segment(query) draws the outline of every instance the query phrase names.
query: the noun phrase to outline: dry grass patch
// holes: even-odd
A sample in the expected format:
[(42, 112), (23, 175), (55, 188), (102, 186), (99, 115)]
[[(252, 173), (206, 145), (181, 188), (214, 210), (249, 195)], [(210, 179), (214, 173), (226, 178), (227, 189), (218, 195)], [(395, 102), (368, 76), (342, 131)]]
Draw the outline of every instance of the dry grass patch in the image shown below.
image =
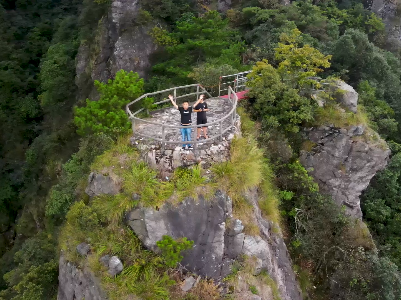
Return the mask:
[(234, 297), (234, 299), (240, 299), (241, 295), (245, 292), (250, 292), (254, 294), (257, 294), (263, 298), (261, 299), (269, 299), (280, 300), (278, 288), (275, 282), (267, 273), (268, 272), (263, 271), (258, 275), (254, 276), (254, 272), (256, 265), (256, 257), (244, 256), (242, 261), (239, 267), (234, 268), (234, 272), (230, 275), (225, 280), (229, 286), (229, 289)]

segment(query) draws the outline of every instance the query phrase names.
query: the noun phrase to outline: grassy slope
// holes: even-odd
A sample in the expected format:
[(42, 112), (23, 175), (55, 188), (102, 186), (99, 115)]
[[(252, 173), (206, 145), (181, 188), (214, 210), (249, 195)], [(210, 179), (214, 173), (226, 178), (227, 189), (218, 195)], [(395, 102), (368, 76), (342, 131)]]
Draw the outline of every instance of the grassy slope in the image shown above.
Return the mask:
[[(115, 196), (102, 195), (88, 200), (88, 196), (73, 205), (67, 215), (67, 219), (60, 236), (60, 246), (68, 260), (81, 266), (88, 264), (99, 278), (111, 299), (121, 299), (130, 294), (136, 294), (145, 299), (183, 299), (178, 290), (179, 280), (174, 276), (175, 272), (164, 265), (162, 257), (142, 248), (140, 241), (123, 222), (123, 214), (138, 205), (156, 208), (166, 201), (177, 203), (189, 196), (194, 198), (200, 192), (206, 191), (211, 194), (218, 188), (226, 191), (233, 199), (235, 217), (243, 220), (247, 234), (258, 234), (259, 230), (251, 217), (253, 208), (243, 195), (248, 189), (260, 187), (261, 195), (259, 204), (266, 218), (279, 224), (278, 196), (271, 181), (272, 173), (255, 140), (254, 125), (243, 111), (241, 110), (243, 137), (235, 138), (231, 147), (231, 161), (214, 165), (212, 169), (212, 178), (207, 183), (202, 170), (197, 166), (191, 169), (177, 169), (170, 181), (161, 181), (156, 172), (140, 161), (138, 151), (130, 146), (128, 138), (120, 138), (114, 146), (102, 155), (97, 157), (92, 165), (91, 170), (110, 176), (115, 180), (122, 181), (122, 192)], [(119, 256), (124, 264), (124, 271), (113, 279), (109, 276), (106, 269), (99, 262), (99, 258), (107, 254)], [(202, 294), (202, 291), (217, 295), (212, 283), (202, 280), (203, 288), (192, 291), (193, 296), (202, 299), (215, 299)], [(85, 241), (90, 243), (92, 250), (87, 259), (77, 256), (76, 246)], [(141, 199), (137, 201), (131, 200), (134, 193), (141, 195)]]

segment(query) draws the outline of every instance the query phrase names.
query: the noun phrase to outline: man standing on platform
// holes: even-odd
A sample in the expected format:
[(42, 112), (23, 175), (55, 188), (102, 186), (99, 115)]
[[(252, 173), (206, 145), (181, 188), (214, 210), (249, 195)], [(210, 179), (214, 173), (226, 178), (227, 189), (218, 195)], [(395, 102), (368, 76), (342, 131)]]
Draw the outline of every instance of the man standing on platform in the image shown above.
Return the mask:
[[(200, 95), (200, 99), (197, 101), (200, 103), (194, 105), (194, 112), (197, 112), (197, 125), (207, 124), (206, 110), (207, 111), (209, 111), (207, 104), (204, 100), (204, 94)], [(197, 130), (197, 140), (199, 140), (200, 139), (201, 129), (203, 130), (204, 138), (206, 139), (208, 138), (207, 133), (207, 126), (203, 126), (205, 127), (198, 127)]]
[[(174, 99), (173, 95), (169, 95), (168, 97), (175, 108), (179, 110), (181, 115), (181, 125), (184, 126), (188, 126), (188, 128), (181, 128), (182, 140), (184, 142), (190, 142), (191, 140), (191, 128), (189, 127), (192, 123), (192, 116), (191, 118), (192, 111), (192, 107), (188, 105), (190, 104), (188, 102), (184, 102), (182, 106), (183, 107), (178, 107), (178, 106), (174, 100)], [(183, 145), (182, 149), (185, 150), (187, 146), (189, 150), (193, 149), (193, 148), (190, 143), (188, 143)], [(201, 99), (197, 99), (199, 100), (193, 105), (195, 106), (199, 103)]]

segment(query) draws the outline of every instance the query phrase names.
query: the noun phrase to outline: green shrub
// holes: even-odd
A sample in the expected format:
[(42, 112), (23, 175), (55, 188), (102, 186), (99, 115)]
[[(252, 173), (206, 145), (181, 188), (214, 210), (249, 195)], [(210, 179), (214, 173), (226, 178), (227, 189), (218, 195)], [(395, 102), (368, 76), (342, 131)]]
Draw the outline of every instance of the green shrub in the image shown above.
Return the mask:
[(99, 224), (99, 219), (95, 211), (91, 207), (86, 205), (81, 201), (75, 203), (71, 208), (68, 213), (66, 219), (69, 224), (73, 227), (82, 231), (89, 231), (95, 229)]
[(124, 110), (126, 104), (134, 100), (143, 94), (143, 88), (144, 82), (137, 73), (127, 72), (120, 70), (116, 75), (114, 80), (109, 79), (107, 84), (95, 80), (95, 85), (100, 95), (100, 99), (97, 101), (86, 100), (86, 107), (75, 107), (75, 115), (74, 122), (78, 128), (76, 133), (85, 136), (91, 133), (101, 133), (110, 134), (113, 136), (120, 134), (129, 132), (130, 128), (130, 122)]
[(249, 291), (250, 290), (252, 294), (258, 295), (258, 291), (256, 287), (254, 285), (250, 285), (249, 287)]
[(283, 83), (281, 76), (277, 70), (265, 60), (257, 63), (248, 77), (247, 85), (251, 88), (247, 95), (251, 98), (252, 104), (251, 111), (253, 116), (258, 120), (260, 120), (264, 130), (266, 131), (277, 128), (282, 128), (286, 131), (295, 133), (300, 130), (300, 125), (304, 122), (313, 121), (313, 114), (316, 104), (311, 98), (307, 98), (300, 95), (298, 90), (290, 87)]
[(156, 243), (160, 249), (162, 253), (164, 259), (164, 263), (169, 267), (176, 267), (177, 263), (178, 263), (182, 260), (183, 256), (181, 255), (182, 251), (192, 248), (194, 242), (189, 240), (185, 237), (176, 241), (172, 237), (164, 235), (162, 239)]
[(55, 217), (56, 219), (63, 218), (68, 211), (71, 204), (80, 196), (77, 192), (77, 189), (82, 181), (86, 182), (85, 178), (89, 175), (90, 165), (97, 155), (99, 155), (113, 144), (113, 141), (107, 136), (103, 134), (97, 134), (99, 135), (90, 136), (81, 141), (80, 148), (78, 152), (72, 156), (72, 158), (63, 165), (63, 172), (58, 184), (54, 185), (51, 189), (48, 195), (46, 205), (46, 215), (49, 216)]

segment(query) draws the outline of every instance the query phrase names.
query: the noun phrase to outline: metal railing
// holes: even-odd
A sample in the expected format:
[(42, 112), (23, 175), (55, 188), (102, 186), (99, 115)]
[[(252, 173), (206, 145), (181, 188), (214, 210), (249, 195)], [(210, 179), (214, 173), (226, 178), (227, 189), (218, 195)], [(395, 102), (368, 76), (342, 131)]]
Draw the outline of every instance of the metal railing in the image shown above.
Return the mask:
[(221, 76), (219, 80), (219, 96), (221, 96), (223, 91), (228, 91), (228, 86), (234, 86), (233, 91), (236, 93), (240, 91), (246, 87), (247, 77), (246, 77), (249, 73), (253, 72), (251, 70), (247, 71), (229, 75)]
[[(218, 120), (206, 124), (185, 126), (179, 125), (169, 125), (142, 119), (136, 116), (146, 109), (142, 108), (133, 113), (131, 112), (130, 107), (142, 99), (168, 92), (169, 94), (173, 94), (175, 99), (185, 98), (186, 97), (196, 95), (196, 99), (198, 99), (200, 94), (207, 94), (212, 97), (200, 84), (193, 84), (191, 85), (183, 86), (145, 94), (126, 105), (126, 111), (132, 123), (133, 134), (145, 138), (151, 139), (161, 143), (163, 149), (166, 144), (193, 144), (197, 147), (197, 144), (211, 142), (217, 139), (223, 140), (223, 135), (233, 127), (237, 119), (237, 113), (236, 113), (238, 98), (231, 86), (227, 87), (228, 93), (228, 100), (232, 105), (231, 109), (225, 116)], [(189, 128), (194, 129), (192, 140), (188, 142), (178, 141), (170, 141), (166, 140), (166, 129), (181, 129), (183, 128)], [(199, 141), (196, 140), (196, 132), (195, 128), (207, 127), (219, 125), (219, 133), (206, 139)], [(161, 138), (153, 136), (149, 134), (139, 132), (135, 130), (135, 124), (140, 122), (156, 126), (161, 129)], [(196, 88), (196, 92), (192, 92), (176, 96), (179, 91), (187, 88)], [(167, 98), (154, 104), (158, 105), (170, 102)], [(224, 122), (228, 122), (228, 126), (223, 129)], [(226, 101), (222, 99), (221, 101)]]

